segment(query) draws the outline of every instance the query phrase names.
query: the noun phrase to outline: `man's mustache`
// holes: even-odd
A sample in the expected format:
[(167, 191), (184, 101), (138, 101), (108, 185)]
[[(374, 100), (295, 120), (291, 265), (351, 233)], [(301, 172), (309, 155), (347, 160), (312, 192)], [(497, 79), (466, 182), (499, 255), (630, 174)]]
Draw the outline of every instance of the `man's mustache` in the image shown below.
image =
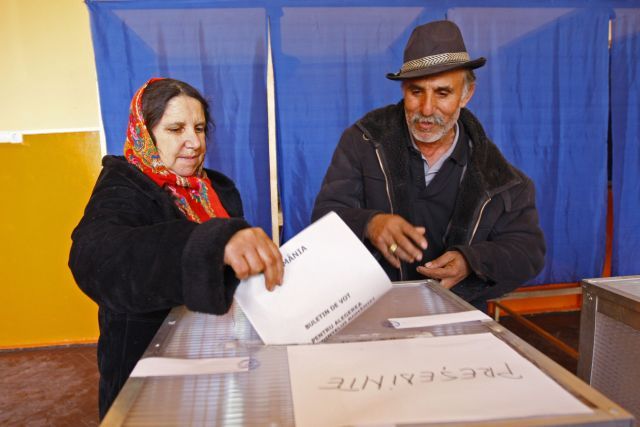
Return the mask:
[(432, 124), (443, 126), (445, 122), (444, 118), (437, 115), (424, 116), (419, 113), (415, 113), (411, 119), (413, 124), (421, 123)]

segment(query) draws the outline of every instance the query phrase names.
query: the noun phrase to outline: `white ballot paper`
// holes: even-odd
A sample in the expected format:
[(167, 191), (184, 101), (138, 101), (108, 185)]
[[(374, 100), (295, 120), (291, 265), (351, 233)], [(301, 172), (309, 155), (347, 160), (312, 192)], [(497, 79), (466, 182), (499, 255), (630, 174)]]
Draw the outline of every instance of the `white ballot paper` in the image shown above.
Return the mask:
[(384, 271), (362, 243), (336, 214), (332, 211), (299, 233), (280, 248), (285, 264), (284, 283), (271, 292), (266, 290), (263, 275), (257, 275), (241, 282), (235, 294), (235, 299), (265, 344), (317, 343), (324, 340), (355, 318), (391, 288), (391, 282)]
[(591, 410), (505, 343), (489, 333), (480, 334), (317, 345), (291, 346), (287, 348), (296, 426), (317, 426), (374, 425), (404, 423), (435, 423), (480, 421), (516, 418), (590, 413)]
[(478, 310), (470, 310), (465, 312), (447, 313), (421, 316), (397, 318), (389, 318), (388, 320), (393, 328), (399, 329), (425, 327), (474, 321), (491, 321), (492, 319), (484, 313)]
[(248, 371), (250, 366), (250, 357), (236, 357), (193, 359), (158, 357), (148, 357), (139, 360), (130, 375), (132, 377), (169, 376), (195, 375), (224, 373), (243, 372)]

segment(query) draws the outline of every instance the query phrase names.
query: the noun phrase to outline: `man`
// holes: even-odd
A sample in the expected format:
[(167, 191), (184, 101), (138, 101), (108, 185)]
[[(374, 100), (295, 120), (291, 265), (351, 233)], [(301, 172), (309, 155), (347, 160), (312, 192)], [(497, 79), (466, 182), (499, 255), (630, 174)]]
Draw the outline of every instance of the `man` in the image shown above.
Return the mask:
[(325, 177), (312, 214), (312, 221), (333, 210), (362, 238), (392, 280), (439, 279), (440, 283), (480, 309), (486, 309), (486, 300), (509, 292), (537, 274), (543, 266), (545, 250), (544, 238), (538, 222), (533, 183), (527, 176), (506, 161), (496, 146), (489, 140), (477, 119), (465, 108), (475, 91), (475, 76), (472, 70), (485, 65), (485, 58), (470, 60), (459, 29), (453, 22), (438, 21), (416, 27), (404, 50), (404, 64), (398, 73), (389, 73), (386, 78), (402, 81), (403, 100), (399, 103), (370, 112), (343, 133)]

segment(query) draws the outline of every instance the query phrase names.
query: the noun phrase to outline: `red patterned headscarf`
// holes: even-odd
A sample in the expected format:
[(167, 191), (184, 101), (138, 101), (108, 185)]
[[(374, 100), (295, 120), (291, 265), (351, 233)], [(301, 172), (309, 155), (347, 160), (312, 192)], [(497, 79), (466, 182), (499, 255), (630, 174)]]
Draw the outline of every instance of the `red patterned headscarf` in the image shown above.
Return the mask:
[(124, 147), (124, 154), (127, 161), (135, 166), (171, 195), (175, 203), (188, 219), (194, 222), (201, 223), (215, 217), (229, 218), (229, 215), (223, 207), (202, 166), (193, 176), (187, 177), (180, 176), (166, 167), (161, 160), (159, 154), (143, 119), (142, 106), (142, 95), (149, 84), (162, 79), (158, 78), (152, 78), (143, 85), (136, 93), (131, 102), (126, 141)]

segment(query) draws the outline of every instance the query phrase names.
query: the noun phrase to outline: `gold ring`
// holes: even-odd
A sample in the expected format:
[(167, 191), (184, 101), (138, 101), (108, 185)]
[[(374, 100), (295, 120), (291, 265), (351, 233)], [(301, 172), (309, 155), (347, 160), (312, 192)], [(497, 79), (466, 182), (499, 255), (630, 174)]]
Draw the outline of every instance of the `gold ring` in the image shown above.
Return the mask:
[(398, 245), (395, 243), (391, 244), (389, 247), (388, 249), (393, 256), (398, 248)]

